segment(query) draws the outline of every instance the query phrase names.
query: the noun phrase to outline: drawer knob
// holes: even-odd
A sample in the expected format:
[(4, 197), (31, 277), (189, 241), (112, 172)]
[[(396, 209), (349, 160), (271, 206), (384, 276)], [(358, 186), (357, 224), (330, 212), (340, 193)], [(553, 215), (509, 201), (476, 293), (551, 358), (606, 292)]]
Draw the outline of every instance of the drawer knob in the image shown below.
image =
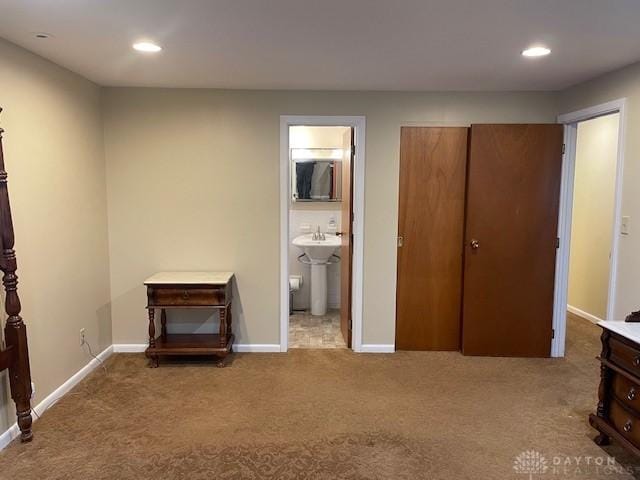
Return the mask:
[(635, 356), (637, 357), (634, 357), (633, 361), (633, 365), (636, 366), (640, 366), (640, 356)]
[[(189, 298), (189, 293), (186, 289), (185, 291), (183, 291), (182, 297), (185, 301), (186, 300)], [(640, 358), (639, 361), (640, 363)]]
[(630, 401), (635, 399), (636, 397), (636, 391), (634, 387), (631, 387), (628, 393), (627, 398)]
[(623, 427), (623, 430), (628, 433), (629, 432), (632, 430), (632, 422), (631, 420), (627, 420)]

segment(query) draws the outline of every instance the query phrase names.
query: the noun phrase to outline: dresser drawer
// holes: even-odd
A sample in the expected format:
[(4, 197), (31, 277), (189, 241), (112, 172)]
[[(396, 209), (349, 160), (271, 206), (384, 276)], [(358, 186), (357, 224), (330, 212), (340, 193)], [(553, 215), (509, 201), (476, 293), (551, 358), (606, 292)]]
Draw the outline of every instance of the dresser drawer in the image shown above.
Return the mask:
[(612, 385), (614, 394), (618, 401), (623, 404), (632, 409), (640, 415), (640, 386), (621, 374), (615, 373), (613, 377)]
[(612, 336), (609, 340), (610, 353), (609, 360), (624, 369), (635, 375), (640, 377), (640, 349), (632, 346)]
[(218, 288), (168, 287), (166, 288), (158, 287), (149, 288), (148, 296), (149, 306), (216, 306), (225, 305), (225, 288)]
[(640, 418), (625, 408), (617, 401), (615, 400), (610, 402), (609, 411), (609, 421), (614, 428), (624, 437), (637, 447), (640, 447)]

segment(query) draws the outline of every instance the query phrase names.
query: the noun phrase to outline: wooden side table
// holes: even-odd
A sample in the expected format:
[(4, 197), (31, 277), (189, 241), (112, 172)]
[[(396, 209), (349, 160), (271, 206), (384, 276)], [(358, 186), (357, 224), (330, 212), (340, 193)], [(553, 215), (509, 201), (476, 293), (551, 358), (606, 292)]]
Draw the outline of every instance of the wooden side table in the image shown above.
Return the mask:
[[(146, 350), (146, 356), (150, 358), (152, 367), (159, 367), (159, 355), (213, 355), (221, 358), (218, 366), (224, 366), (224, 359), (232, 350), (233, 341), (231, 309), (232, 301), (232, 286), (233, 272), (158, 272), (143, 282), (147, 288), (149, 324), (148, 328), (149, 338), (149, 346)], [(215, 309), (219, 311), (220, 323), (218, 334), (168, 334), (166, 326), (166, 308), (179, 309)], [(156, 338), (155, 309), (160, 309), (161, 327), (160, 335)]]

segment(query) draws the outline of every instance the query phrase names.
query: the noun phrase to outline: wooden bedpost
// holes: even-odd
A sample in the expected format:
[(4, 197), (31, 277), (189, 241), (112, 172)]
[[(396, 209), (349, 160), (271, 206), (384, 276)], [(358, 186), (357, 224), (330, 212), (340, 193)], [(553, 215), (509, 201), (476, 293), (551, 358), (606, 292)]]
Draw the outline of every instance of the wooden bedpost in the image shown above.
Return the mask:
[(0, 237), (2, 252), (0, 259), (0, 265), (4, 275), (2, 279), (6, 295), (5, 302), (5, 310), (8, 316), (5, 328), (6, 351), (10, 352), (9, 372), (11, 396), (16, 405), (17, 423), (21, 432), (21, 438), (23, 442), (31, 441), (33, 436), (31, 428), (32, 422), (30, 401), (32, 393), (26, 327), (20, 315), (21, 306), (17, 290), (18, 278), (16, 274), (17, 266), (16, 257), (14, 249), (14, 233), (7, 186), (7, 174), (5, 169), (2, 145), (2, 135), (3, 131), (0, 127)]

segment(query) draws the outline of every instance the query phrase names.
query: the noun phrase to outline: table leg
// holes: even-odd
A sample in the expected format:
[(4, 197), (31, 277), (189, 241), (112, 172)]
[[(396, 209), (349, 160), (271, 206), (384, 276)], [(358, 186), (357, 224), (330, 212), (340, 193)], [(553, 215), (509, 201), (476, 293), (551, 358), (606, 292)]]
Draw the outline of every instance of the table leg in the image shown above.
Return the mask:
[(150, 308), (148, 309), (149, 321), (148, 331), (149, 337), (149, 346), (153, 348), (154, 346), (155, 348), (155, 310), (154, 308)]
[[(155, 308), (148, 308), (149, 321), (149, 325), (148, 329), (149, 337), (149, 348), (155, 348)], [(151, 363), (151, 367), (158, 367), (159, 363), (159, 359), (157, 355), (150, 355)]]
[(164, 340), (166, 340), (167, 333), (166, 326), (166, 309), (161, 309), (161, 334)]
[(226, 312), (226, 308), (221, 308), (223, 309), (219, 309), (219, 327), (220, 345), (226, 345), (227, 339), (227, 325)]

